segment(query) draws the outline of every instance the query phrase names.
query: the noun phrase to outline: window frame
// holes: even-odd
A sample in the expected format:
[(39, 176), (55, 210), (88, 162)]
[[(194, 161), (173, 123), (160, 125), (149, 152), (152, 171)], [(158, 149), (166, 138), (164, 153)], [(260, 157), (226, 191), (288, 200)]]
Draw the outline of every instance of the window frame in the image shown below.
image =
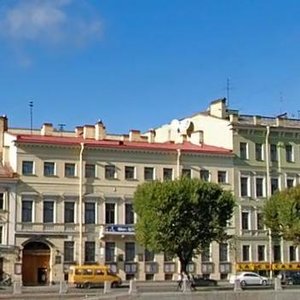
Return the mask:
[(84, 218), (85, 224), (90, 225), (95, 225), (96, 223), (96, 203), (91, 201), (86, 201), (84, 204)]
[(240, 150), (239, 148), (240, 154), (240, 159), (244, 160), (248, 160), (249, 158), (248, 147), (248, 143), (246, 142), (240, 142)]
[(86, 163), (85, 166), (85, 178), (94, 179), (96, 178), (96, 164), (92, 163)]
[(31, 176), (35, 174), (34, 169), (34, 161), (33, 161), (26, 160), (22, 161), (22, 175), (27, 176)]
[[(76, 177), (76, 165), (75, 163), (65, 162), (64, 167), (64, 177), (70, 178), (75, 177)], [(71, 173), (70, 171), (71, 169)]]
[(107, 164), (109, 165), (105, 165), (104, 170), (104, 174), (105, 172), (104, 176), (106, 180), (113, 180), (117, 178), (116, 166), (112, 164)]
[[(55, 202), (56, 201), (52, 200), (45, 199), (43, 202), (43, 223), (47, 223), (47, 224), (51, 223), (55, 223)], [(49, 206), (44, 206), (49, 204), (51, 205)]]

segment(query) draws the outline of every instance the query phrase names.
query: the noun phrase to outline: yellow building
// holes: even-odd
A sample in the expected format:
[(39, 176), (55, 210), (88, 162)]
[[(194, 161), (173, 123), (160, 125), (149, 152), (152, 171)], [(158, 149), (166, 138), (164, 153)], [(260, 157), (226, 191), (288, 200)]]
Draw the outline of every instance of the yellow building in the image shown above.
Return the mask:
[[(74, 132), (60, 131), (45, 123), (40, 130), (9, 128), (7, 118), (0, 118), (2, 143), (2, 159), (19, 177), (15, 190), (15, 194), (10, 196), (15, 206), (10, 211), (15, 224), (13, 245), (19, 249), (18, 270), (14, 276), (22, 281), (24, 285), (47, 284), (65, 279), (70, 265), (96, 263), (107, 264), (125, 280), (133, 278), (137, 280), (169, 280), (175, 278), (179, 270), (178, 262), (167, 257), (162, 253), (151, 253), (136, 243), (134, 229), (135, 216), (132, 207), (133, 194), (138, 184), (148, 180), (158, 180), (173, 179), (183, 174), (219, 183), (226, 189), (232, 190), (234, 175), (232, 151), (226, 147), (210, 145), (204, 142), (202, 133), (194, 130), (189, 123), (182, 125), (180, 134), (163, 141), (158, 140), (159, 134), (152, 130), (143, 135), (135, 129), (126, 135), (108, 134), (102, 122), (75, 128)], [(190, 271), (196, 273), (202, 273), (215, 278), (226, 278), (232, 269), (230, 245), (213, 243), (202, 255), (189, 265)], [(14, 265), (18, 262), (13, 258), (10, 265)], [(234, 220), (230, 227), (235, 227)]]

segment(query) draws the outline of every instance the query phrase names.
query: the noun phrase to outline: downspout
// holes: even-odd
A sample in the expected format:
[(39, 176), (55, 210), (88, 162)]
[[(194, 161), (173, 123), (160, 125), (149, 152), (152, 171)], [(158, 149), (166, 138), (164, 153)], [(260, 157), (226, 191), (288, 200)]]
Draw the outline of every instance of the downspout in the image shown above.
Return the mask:
[(177, 175), (176, 173), (177, 177), (178, 179), (180, 176), (180, 163), (181, 153), (181, 149), (177, 149)]
[[(281, 155), (282, 149), (282, 143), (278, 143), (278, 180), (279, 178), (278, 186), (282, 186), (282, 159)], [(280, 254), (281, 262), (282, 264), (284, 261), (284, 253), (283, 248), (284, 250), (284, 243), (282, 235), (280, 238), (280, 250), (281, 256)]]
[(82, 256), (83, 250), (83, 229), (82, 231), (83, 225), (82, 215), (83, 209), (82, 207), (83, 203), (83, 158), (84, 144), (82, 141), (81, 144), (80, 154), (79, 161), (79, 261), (79, 265), (82, 265), (83, 259), (82, 260), (83, 254)]
[[(270, 152), (269, 140), (270, 130), (270, 126), (266, 126), (266, 142), (265, 140), (266, 148), (266, 195), (267, 201), (269, 198), (271, 193), (270, 188), (270, 160), (269, 156)], [(270, 227), (268, 230), (269, 242), (269, 255), (270, 273), (270, 279), (272, 279), (272, 235)]]

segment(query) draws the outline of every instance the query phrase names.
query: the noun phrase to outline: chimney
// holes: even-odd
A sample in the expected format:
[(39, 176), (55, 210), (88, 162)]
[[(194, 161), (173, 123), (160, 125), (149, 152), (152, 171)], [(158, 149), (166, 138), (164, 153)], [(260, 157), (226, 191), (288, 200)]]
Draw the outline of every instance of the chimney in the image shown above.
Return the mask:
[(86, 139), (94, 139), (95, 135), (95, 127), (91, 125), (85, 125), (83, 128), (83, 138)]
[(51, 136), (53, 132), (53, 127), (52, 123), (44, 123), (42, 126), (41, 131), (41, 135), (46, 136)]
[(140, 141), (140, 131), (138, 130), (131, 130), (129, 133), (129, 140), (130, 142), (135, 141)]
[(285, 126), (286, 122), (286, 119), (285, 118), (277, 117), (276, 118), (276, 126), (281, 127)]
[(232, 123), (237, 123), (238, 121), (238, 115), (236, 114), (230, 114), (229, 117), (229, 121)]
[(261, 116), (253, 116), (253, 121), (254, 125), (261, 125)]
[(222, 98), (224, 99), (219, 99), (212, 102), (211, 103), (209, 109), (210, 115), (216, 117), (223, 119), (227, 118), (226, 117), (226, 98)]
[(5, 116), (0, 116), (0, 153), (3, 152), (4, 140), (4, 131), (5, 133), (8, 129), (8, 118), (4, 115)]
[(106, 137), (106, 129), (102, 121), (100, 121), (95, 124), (95, 139), (98, 140), (104, 140)]
[(83, 127), (81, 126), (77, 126), (75, 129), (75, 133), (76, 137), (81, 137), (83, 133)]
[(156, 133), (155, 130), (151, 129), (151, 131), (150, 129), (147, 135), (148, 135), (148, 143), (154, 143), (155, 141), (155, 137)]
[(199, 130), (200, 131), (196, 131), (192, 133), (190, 139), (191, 143), (198, 145), (202, 145), (204, 142), (204, 136), (203, 131)]

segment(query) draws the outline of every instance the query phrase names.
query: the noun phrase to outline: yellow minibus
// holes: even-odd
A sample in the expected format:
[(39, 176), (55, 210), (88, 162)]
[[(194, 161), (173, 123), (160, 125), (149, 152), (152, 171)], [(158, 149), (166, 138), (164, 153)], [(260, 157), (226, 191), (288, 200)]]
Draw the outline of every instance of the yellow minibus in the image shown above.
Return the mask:
[(96, 286), (104, 286), (104, 282), (110, 282), (112, 287), (119, 287), (122, 283), (121, 278), (117, 275), (111, 272), (109, 266), (93, 265), (79, 265), (77, 266), (70, 266), (68, 280), (69, 283), (74, 285), (79, 288), (90, 288)]

